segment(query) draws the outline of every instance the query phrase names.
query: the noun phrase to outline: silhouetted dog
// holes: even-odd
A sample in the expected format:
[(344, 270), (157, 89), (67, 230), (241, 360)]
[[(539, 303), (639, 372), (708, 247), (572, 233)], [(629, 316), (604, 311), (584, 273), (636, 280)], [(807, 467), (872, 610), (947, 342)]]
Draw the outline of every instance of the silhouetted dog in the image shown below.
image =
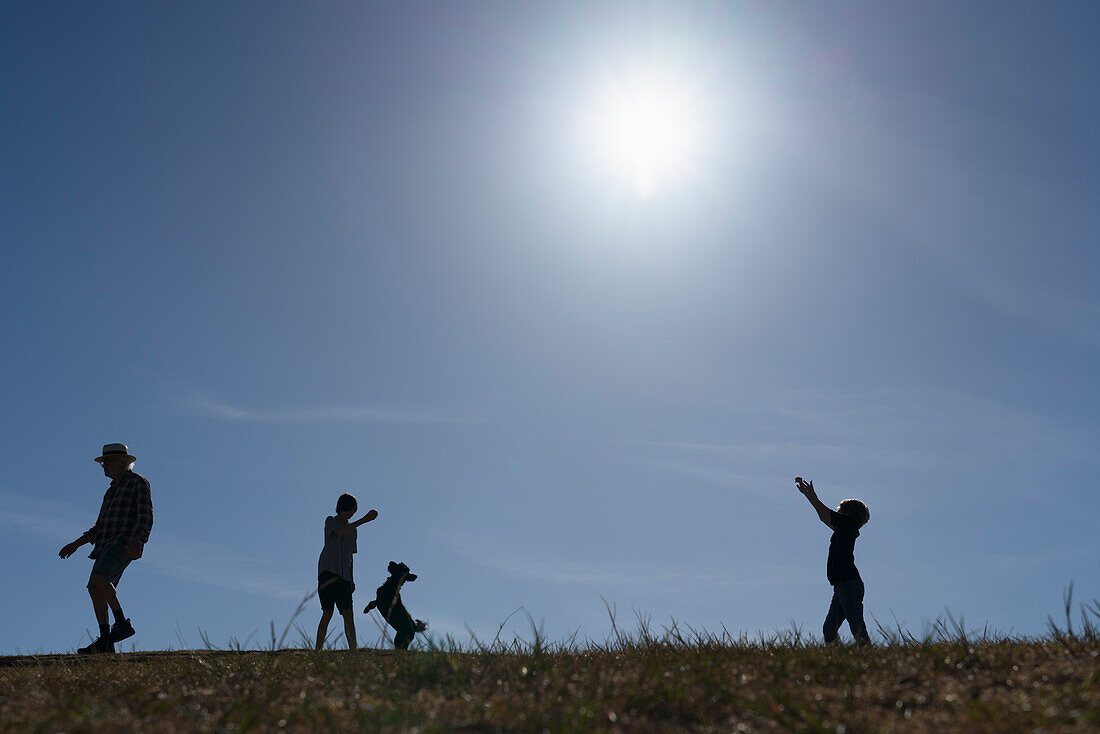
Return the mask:
[(400, 597), (401, 586), (407, 581), (411, 582), (417, 579), (406, 564), (391, 561), (388, 565), (390, 576), (383, 585), (377, 588), (375, 600), (369, 603), (363, 613), (368, 613), (373, 608), (377, 607), (385, 619), (396, 632), (394, 643), (396, 649), (407, 649), (413, 638), (415, 632), (422, 632), (427, 629), (427, 624), (420, 620), (414, 620), (404, 606)]

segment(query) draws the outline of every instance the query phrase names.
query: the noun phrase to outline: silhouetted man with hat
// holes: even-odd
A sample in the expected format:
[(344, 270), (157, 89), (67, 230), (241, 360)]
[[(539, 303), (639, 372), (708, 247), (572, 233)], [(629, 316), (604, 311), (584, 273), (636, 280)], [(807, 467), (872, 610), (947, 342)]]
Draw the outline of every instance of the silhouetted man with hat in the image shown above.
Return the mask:
[[(111, 443), (103, 446), (102, 455), (96, 458), (111, 483), (105, 494), (96, 523), (79, 538), (61, 549), (58, 556), (68, 558), (85, 543), (93, 543), (93, 549), (89, 557), (95, 560), (87, 586), (101, 633), (92, 644), (77, 651), (81, 654), (114, 653), (114, 643), (133, 636), (135, 631), (129, 619), (125, 618), (115, 590), (124, 571), (131, 561), (141, 557), (153, 523), (153, 516), (149, 482), (132, 470), (135, 459), (123, 443)], [(108, 625), (108, 606), (114, 614), (114, 625)]]

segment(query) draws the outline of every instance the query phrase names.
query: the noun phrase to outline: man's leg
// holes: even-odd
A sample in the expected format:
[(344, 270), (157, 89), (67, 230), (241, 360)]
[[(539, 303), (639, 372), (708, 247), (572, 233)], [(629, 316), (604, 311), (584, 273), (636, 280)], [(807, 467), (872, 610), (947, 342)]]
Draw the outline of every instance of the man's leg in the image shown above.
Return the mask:
[(322, 609), (322, 614), (317, 631), (316, 650), (322, 650), (327, 636), (328, 625), (333, 615), (333, 608)]
[(87, 586), (91, 598), (99, 627), (99, 636), (87, 646), (77, 650), (78, 654), (85, 655), (93, 654), (114, 653), (114, 646), (111, 640), (110, 627), (108, 623), (106, 594), (104, 589), (110, 586), (109, 581), (96, 573), (92, 573)]
[(862, 581), (854, 579), (838, 585), (836, 594), (840, 599), (844, 615), (847, 619), (853, 636), (857, 642), (862, 645), (870, 642), (864, 618), (863, 602), (865, 589)]
[[(99, 639), (88, 647), (78, 651), (85, 654), (95, 652), (114, 652), (113, 643), (132, 636), (134, 632), (132, 625), (124, 617), (115, 588), (130, 560), (128, 553), (121, 546), (109, 546), (101, 551), (93, 565), (87, 586), (100, 631)], [(108, 608), (114, 611), (116, 622), (113, 628), (109, 625)]]
[[(135, 631), (129, 619), (126, 619), (117, 595), (117, 587), (125, 570), (131, 562), (128, 552), (120, 546), (112, 546), (105, 549), (93, 567), (89, 585), (90, 591), (93, 595), (93, 605), (96, 597), (102, 598), (102, 604), (113, 612), (114, 623), (109, 630), (109, 639), (111, 643), (119, 642), (134, 635)], [(101, 620), (101, 627), (105, 623)]]
[(823, 626), (823, 633), (825, 644), (833, 644), (837, 641), (838, 635), (838, 631), (845, 618), (838, 591), (834, 586), (834, 594), (826, 617)]
[(108, 590), (110, 590), (110, 597), (114, 602), (114, 606), (118, 605), (117, 596), (112, 585), (102, 576), (93, 573), (90, 577), (87, 586), (97, 621), (101, 628), (109, 626), (108, 607)]
[(111, 581), (102, 577), (96, 577), (101, 579), (103, 586), (101, 591), (107, 607), (118, 616), (122, 611), (120, 602), (117, 596), (117, 590), (115, 584)]
[(344, 623), (345, 636), (348, 644), (349, 650), (357, 650), (357, 641), (353, 609), (349, 608), (340, 611), (341, 616), (343, 617)]

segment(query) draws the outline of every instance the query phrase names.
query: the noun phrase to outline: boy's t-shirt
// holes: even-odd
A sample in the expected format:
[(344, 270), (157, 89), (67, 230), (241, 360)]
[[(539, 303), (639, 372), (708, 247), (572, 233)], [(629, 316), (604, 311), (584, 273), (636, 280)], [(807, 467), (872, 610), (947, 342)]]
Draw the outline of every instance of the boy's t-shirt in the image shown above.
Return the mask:
[(352, 557), (357, 551), (357, 528), (352, 527), (350, 531), (338, 536), (332, 535), (333, 531), (349, 524), (347, 520), (334, 516), (326, 517), (324, 533), (325, 537), (325, 543), (318, 562), (318, 576), (327, 571), (353, 583), (353, 576)]
[(831, 538), (827, 563), (827, 576), (830, 584), (834, 586), (849, 580), (862, 580), (855, 565), (854, 556), (854, 548), (855, 542), (859, 535), (858, 524), (854, 518), (834, 511), (830, 511), (830, 522), (834, 531)]

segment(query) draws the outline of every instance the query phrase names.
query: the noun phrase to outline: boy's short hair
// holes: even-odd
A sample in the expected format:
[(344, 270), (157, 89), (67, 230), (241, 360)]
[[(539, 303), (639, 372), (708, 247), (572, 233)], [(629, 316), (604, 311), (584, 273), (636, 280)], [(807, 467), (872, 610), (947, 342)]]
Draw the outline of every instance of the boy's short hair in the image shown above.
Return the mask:
[(869, 520), (869, 509), (863, 501), (858, 499), (845, 499), (838, 505), (838, 513), (853, 517), (861, 525), (866, 524)]
[(357, 500), (352, 494), (344, 493), (339, 498), (336, 505), (336, 512), (338, 513), (350, 510), (354, 512), (358, 506)]

